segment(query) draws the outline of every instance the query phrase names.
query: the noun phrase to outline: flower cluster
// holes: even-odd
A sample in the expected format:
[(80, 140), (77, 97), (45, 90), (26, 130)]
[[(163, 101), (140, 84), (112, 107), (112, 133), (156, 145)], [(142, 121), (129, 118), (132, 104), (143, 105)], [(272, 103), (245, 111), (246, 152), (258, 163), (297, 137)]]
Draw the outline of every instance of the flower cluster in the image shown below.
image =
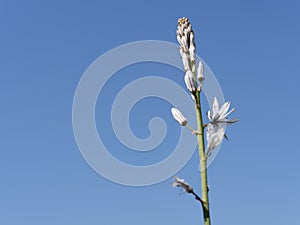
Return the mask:
[[(180, 47), (179, 49), (185, 71), (184, 80), (188, 91), (190, 92), (195, 104), (200, 105), (199, 98), (199, 94), (201, 91), (202, 85), (205, 78), (204, 73), (204, 67), (203, 62), (199, 61), (198, 66), (196, 72), (196, 49), (194, 37), (194, 33), (191, 24), (187, 18), (183, 17), (178, 20), (178, 25), (176, 33), (177, 37)], [(220, 108), (216, 97), (214, 97), (212, 105), (212, 110), (207, 112), (209, 122), (206, 126), (206, 142), (207, 140), (206, 156), (210, 155), (212, 150), (216, 148), (222, 141), (224, 137), (227, 138), (223, 125), (232, 124), (238, 120), (230, 120), (226, 117), (236, 109), (229, 110), (230, 106), (230, 102), (226, 102)], [(187, 120), (179, 110), (175, 108), (172, 108), (171, 111), (174, 118), (181, 126), (185, 126), (192, 130), (193, 134), (198, 134), (199, 132), (195, 131), (188, 126)]]
[[(182, 126), (184, 126), (192, 131), (192, 134), (197, 134), (200, 164), (201, 182), (201, 188), (202, 194), (200, 198), (194, 191), (193, 187), (178, 177), (174, 177), (173, 187), (180, 187), (186, 192), (193, 195), (201, 203), (203, 211), (204, 223), (206, 225), (210, 225), (209, 201), (208, 194), (209, 188), (207, 178), (207, 159), (215, 148), (221, 144), (224, 138), (228, 139), (226, 135), (224, 126), (235, 122), (238, 120), (230, 120), (226, 117), (235, 110), (234, 108), (230, 110), (230, 102), (226, 102), (220, 107), (216, 97), (213, 99), (212, 108), (207, 114), (209, 122), (207, 124), (203, 124), (200, 96), (203, 83), (205, 79), (204, 66), (203, 62), (199, 61), (198, 66), (197, 65), (195, 38), (191, 24), (187, 18), (183, 17), (178, 20), (178, 25), (176, 33), (180, 48), (179, 50), (184, 68), (185, 72), (184, 80), (187, 89), (190, 93), (195, 105), (198, 127), (197, 131), (190, 127), (186, 118), (177, 108), (172, 108), (171, 112), (175, 120)], [(205, 128), (206, 130), (206, 145), (205, 142)]]
[(176, 32), (177, 36), (177, 39), (180, 45), (180, 49), (179, 49), (185, 71), (185, 75), (184, 80), (188, 90), (192, 95), (194, 97), (195, 97), (196, 91), (201, 89), (202, 83), (204, 79), (204, 70), (203, 63), (200, 61), (198, 65), (197, 74), (197, 78), (200, 82), (198, 86), (196, 79), (196, 49), (194, 37), (194, 33), (192, 29), (192, 27), (188, 19), (184, 17), (178, 20), (178, 27)]
[(188, 19), (184, 17), (179, 19), (178, 20), (178, 28), (176, 32), (177, 36), (177, 39), (180, 45), (180, 52), (185, 71), (191, 70), (194, 74), (195, 70), (194, 66), (196, 61), (196, 57), (195, 50), (196, 52), (194, 37), (194, 33), (192, 29), (192, 27)]

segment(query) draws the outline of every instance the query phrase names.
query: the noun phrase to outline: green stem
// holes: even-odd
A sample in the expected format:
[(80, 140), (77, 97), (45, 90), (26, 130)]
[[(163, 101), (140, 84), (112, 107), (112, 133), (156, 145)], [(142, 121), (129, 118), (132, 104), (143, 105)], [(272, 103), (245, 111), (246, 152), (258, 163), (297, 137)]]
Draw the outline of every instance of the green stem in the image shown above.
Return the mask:
[(207, 162), (205, 154), (204, 132), (204, 128), (203, 124), (201, 108), (200, 97), (200, 93), (201, 92), (197, 91), (195, 104), (197, 120), (198, 130), (197, 141), (198, 139), (198, 147), (200, 163), (201, 187), (202, 185), (202, 195), (203, 205), (202, 203), (204, 221), (204, 225), (209, 225), (211, 224), (209, 208), (208, 188), (207, 177), (207, 173), (206, 164)]

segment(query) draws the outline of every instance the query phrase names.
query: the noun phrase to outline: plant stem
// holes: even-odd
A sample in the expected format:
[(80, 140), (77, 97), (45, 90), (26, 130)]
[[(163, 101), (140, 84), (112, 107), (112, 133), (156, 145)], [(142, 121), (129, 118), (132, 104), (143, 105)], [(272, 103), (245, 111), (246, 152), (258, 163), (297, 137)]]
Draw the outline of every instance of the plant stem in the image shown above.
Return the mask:
[(203, 205), (202, 203), (204, 221), (204, 225), (211, 225), (209, 209), (208, 187), (207, 180), (207, 173), (206, 164), (207, 162), (205, 154), (204, 132), (204, 128), (203, 124), (201, 108), (200, 96), (200, 92), (198, 91), (197, 90), (196, 95), (195, 105), (197, 118), (198, 132), (199, 132), (197, 136), (198, 143), (198, 147), (200, 163), (201, 187), (202, 185), (202, 195)]

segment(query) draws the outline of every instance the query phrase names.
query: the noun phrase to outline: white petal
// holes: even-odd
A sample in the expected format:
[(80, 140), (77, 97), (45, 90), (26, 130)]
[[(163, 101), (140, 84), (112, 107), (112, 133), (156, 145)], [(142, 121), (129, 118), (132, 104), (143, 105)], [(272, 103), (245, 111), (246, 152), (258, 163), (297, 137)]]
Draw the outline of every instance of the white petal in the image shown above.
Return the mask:
[(214, 97), (212, 107), (212, 117), (214, 118), (217, 114), (219, 110), (219, 104), (216, 97)]
[(228, 116), (228, 115), (234, 111), (235, 111), (235, 108), (232, 108), (229, 112), (224, 115), (224, 118)]
[(220, 119), (223, 119), (224, 118), (226, 114), (229, 109), (230, 105), (230, 102), (227, 102), (223, 104), (219, 111)]
[(211, 111), (208, 111), (207, 114), (209, 120), (212, 120), (211, 113)]
[(208, 143), (210, 139), (210, 137), (213, 135), (214, 131), (213, 126), (210, 122), (207, 126), (206, 131), (206, 137)]

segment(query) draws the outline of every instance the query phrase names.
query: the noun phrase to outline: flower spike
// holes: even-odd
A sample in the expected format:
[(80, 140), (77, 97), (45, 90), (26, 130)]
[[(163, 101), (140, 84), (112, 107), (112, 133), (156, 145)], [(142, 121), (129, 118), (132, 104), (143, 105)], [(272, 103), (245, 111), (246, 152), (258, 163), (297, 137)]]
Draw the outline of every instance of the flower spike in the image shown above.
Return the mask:
[(194, 33), (192, 29), (192, 27), (188, 19), (184, 17), (179, 19), (178, 20), (178, 27), (176, 32), (177, 36), (177, 40), (180, 45), (180, 52), (185, 71), (189, 69), (195, 74), (196, 72), (196, 49), (194, 37)]

